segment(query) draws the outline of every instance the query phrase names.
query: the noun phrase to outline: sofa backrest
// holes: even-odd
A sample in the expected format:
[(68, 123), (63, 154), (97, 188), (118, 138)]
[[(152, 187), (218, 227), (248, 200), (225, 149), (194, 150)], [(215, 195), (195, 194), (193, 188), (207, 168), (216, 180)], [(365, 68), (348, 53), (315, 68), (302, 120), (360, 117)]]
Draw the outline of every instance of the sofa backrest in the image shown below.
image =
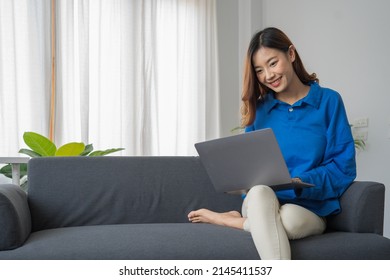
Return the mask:
[(188, 222), (187, 214), (192, 210), (204, 207), (217, 211), (240, 210), (242, 201), (240, 197), (236, 195), (220, 194), (215, 192), (211, 182), (198, 157), (107, 157), (48, 157), (31, 159), (28, 166), (28, 200), (32, 218), (32, 231), (52, 228), (104, 224), (143, 223), (167, 223)]

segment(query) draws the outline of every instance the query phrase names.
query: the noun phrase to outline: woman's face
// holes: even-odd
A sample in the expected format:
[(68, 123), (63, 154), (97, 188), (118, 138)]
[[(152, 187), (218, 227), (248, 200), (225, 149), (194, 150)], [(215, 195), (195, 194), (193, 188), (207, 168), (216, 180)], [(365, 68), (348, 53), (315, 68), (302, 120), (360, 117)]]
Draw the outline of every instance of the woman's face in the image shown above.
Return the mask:
[(295, 50), (293, 46), (290, 46), (289, 50), (286, 53), (276, 49), (264, 47), (262, 47), (257, 51), (254, 54), (252, 58), (252, 62), (258, 79), (260, 83), (277, 93), (283, 92), (288, 90), (291, 83), (296, 75), (293, 68), (292, 63), (295, 59)]

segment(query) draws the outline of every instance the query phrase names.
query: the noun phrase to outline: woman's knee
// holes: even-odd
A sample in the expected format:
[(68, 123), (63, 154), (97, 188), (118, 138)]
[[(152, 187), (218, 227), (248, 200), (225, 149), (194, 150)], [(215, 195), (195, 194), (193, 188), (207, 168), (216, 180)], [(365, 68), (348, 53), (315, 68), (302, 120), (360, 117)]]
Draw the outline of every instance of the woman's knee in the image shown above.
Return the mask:
[(274, 191), (268, 186), (264, 185), (256, 185), (251, 188), (247, 194), (247, 197), (274, 197), (275, 195)]
[(275, 215), (279, 210), (279, 203), (274, 191), (270, 187), (263, 185), (258, 185), (253, 187), (252, 187), (248, 193), (243, 205), (243, 215), (244, 217), (249, 215), (249, 212), (257, 217), (260, 217), (266, 215)]
[(323, 218), (316, 215), (316, 214), (305, 208), (297, 205), (291, 204), (285, 204), (280, 207), (280, 214), (281, 220), (289, 239), (298, 239), (313, 235), (320, 234), (325, 230), (326, 224)]

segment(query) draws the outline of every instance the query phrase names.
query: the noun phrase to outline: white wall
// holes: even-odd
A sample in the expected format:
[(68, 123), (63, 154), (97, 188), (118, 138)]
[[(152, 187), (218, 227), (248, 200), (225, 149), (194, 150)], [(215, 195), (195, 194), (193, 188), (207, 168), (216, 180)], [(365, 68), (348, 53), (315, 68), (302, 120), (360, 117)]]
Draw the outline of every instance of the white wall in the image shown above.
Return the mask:
[(222, 136), (228, 136), (232, 134), (230, 130), (240, 124), (240, 109), (242, 74), (243, 64), (247, 46), (253, 33), (261, 28), (261, 22), (262, 18), (257, 11), (262, 10), (262, 1), (250, 0), (217, 0), (217, 15), (219, 55), (220, 81), (221, 103), (221, 120), (222, 118), (221, 128)]
[(230, 135), (230, 130), (239, 125), (239, 112), (238, 108), (239, 102), (239, 83), (238, 79), (240, 75), (239, 73), (240, 69), (238, 55), (238, 45), (239, 23), (237, 15), (238, 4), (238, 0), (217, 0), (217, 16), (218, 44), (220, 77), (220, 91), (221, 95), (220, 102), (221, 102), (220, 109), (222, 122), (221, 125), (221, 129), (222, 135)]
[[(218, 11), (218, 18), (225, 18), (223, 11), (229, 10), (232, 18), (236, 13), (236, 17), (240, 23), (238, 33), (233, 32), (229, 33), (230, 39), (236, 38), (240, 45), (231, 51), (237, 51), (226, 56), (221, 52), (220, 61), (224, 61), (225, 67), (221, 68), (220, 79), (223, 84), (227, 78), (224, 72), (228, 64), (234, 60), (230, 67), (235, 67), (239, 64), (239, 76), (232, 82), (233, 76), (229, 76), (229, 83), (236, 86), (230, 88), (227, 98), (233, 98), (230, 102), (230, 110), (238, 109), (232, 105), (239, 99), (240, 91), (233, 92), (236, 88), (240, 88), (242, 65), (235, 61), (242, 61), (242, 49), (247, 47), (249, 39), (243, 42), (249, 30), (253, 32), (268, 26), (278, 27), (285, 31), (296, 46), (309, 72), (316, 72), (320, 80), (321, 85), (330, 87), (340, 92), (344, 100), (351, 124), (357, 118), (369, 118), (369, 126), (363, 130), (368, 132), (367, 145), (366, 149), (357, 155), (358, 173), (357, 180), (370, 180), (382, 182), (386, 185), (385, 228), (385, 236), (390, 237), (390, 109), (390, 95), (387, 83), (390, 76), (390, 56), (389, 52), (390, 40), (390, 18), (387, 13), (390, 9), (390, 1), (384, 0), (296, 0), (292, 1), (276, 0), (256, 0), (232, 1), (228, 4), (221, 4), (229, 1), (219, 0), (218, 8), (224, 7)], [(223, 26), (219, 25), (219, 32), (230, 32)], [(225, 120), (228, 114), (233, 112), (223, 111), (221, 117)], [(240, 56), (236, 59), (231, 59), (236, 55)]]

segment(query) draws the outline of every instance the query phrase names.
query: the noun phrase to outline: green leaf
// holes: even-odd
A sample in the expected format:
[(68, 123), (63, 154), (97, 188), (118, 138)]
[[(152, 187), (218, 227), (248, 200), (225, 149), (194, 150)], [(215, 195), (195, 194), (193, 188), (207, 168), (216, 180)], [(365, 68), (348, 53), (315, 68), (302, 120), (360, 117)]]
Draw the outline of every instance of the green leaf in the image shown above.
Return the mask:
[(73, 142), (65, 144), (59, 148), (58, 149), (55, 154), (55, 156), (79, 156), (85, 149), (85, 145), (84, 143)]
[(113, 149), (108, 149), (103, 151), (97, 150), (99, 151), (95, 151), (88, 155), (91, 156), (102, 156), (113, 153), (123, 150), (125, 149), (123, 148), (111, 148)]
[(86, 144), (84, 151), (79, 155), (82, 156), (86, 156), (92, 152), (93, 150), (93, 146), (92, 144), (88, 144), (87, 146)]
[(2, 174), (7, 177), (10, 178), (12, 178), (12, 169), (11, 164), (8, 164), (4, 166), (0, 169), (0, 174)]
[(24, 163), (20, 164), (20, 178), (22, 178), (22, 177), (27, 175), (28, 171), (27, 169), (28, 165), (27, 163)]
[[(12, 178), (12, 166), (11, 164), (7, 164), (0, 169), (0, 173), (9, 178)], [(22, 163), (21, 165), (20, 163), (20, 178), (24, 177), (23, 176), (27, 175), (27, 165), (26, 163)]]
[(42, 156), (54, 156), (57, 149), (56, 148), (55, 144), (47, 138), (37, 133), (31, 132), (24, 132), (23, 137), (24, 141), (28, 147), (30, 147), (33, 151)]
[(240, 126), (236, 126), (238, 127), (235, 127), (229, 131), (232, 133), (240, 133), (244, 132), (245, 128)]
[(20, 148), (19, 153), (25, 154), (31, 157), (41, 157), (41, 155), (31, 150), (27, 149), (21, 149)]
[(366, 145), (364, 141), (365, 140), (355, 139), (354, 142), (356, 149), (360, 150), (364, 150)]

